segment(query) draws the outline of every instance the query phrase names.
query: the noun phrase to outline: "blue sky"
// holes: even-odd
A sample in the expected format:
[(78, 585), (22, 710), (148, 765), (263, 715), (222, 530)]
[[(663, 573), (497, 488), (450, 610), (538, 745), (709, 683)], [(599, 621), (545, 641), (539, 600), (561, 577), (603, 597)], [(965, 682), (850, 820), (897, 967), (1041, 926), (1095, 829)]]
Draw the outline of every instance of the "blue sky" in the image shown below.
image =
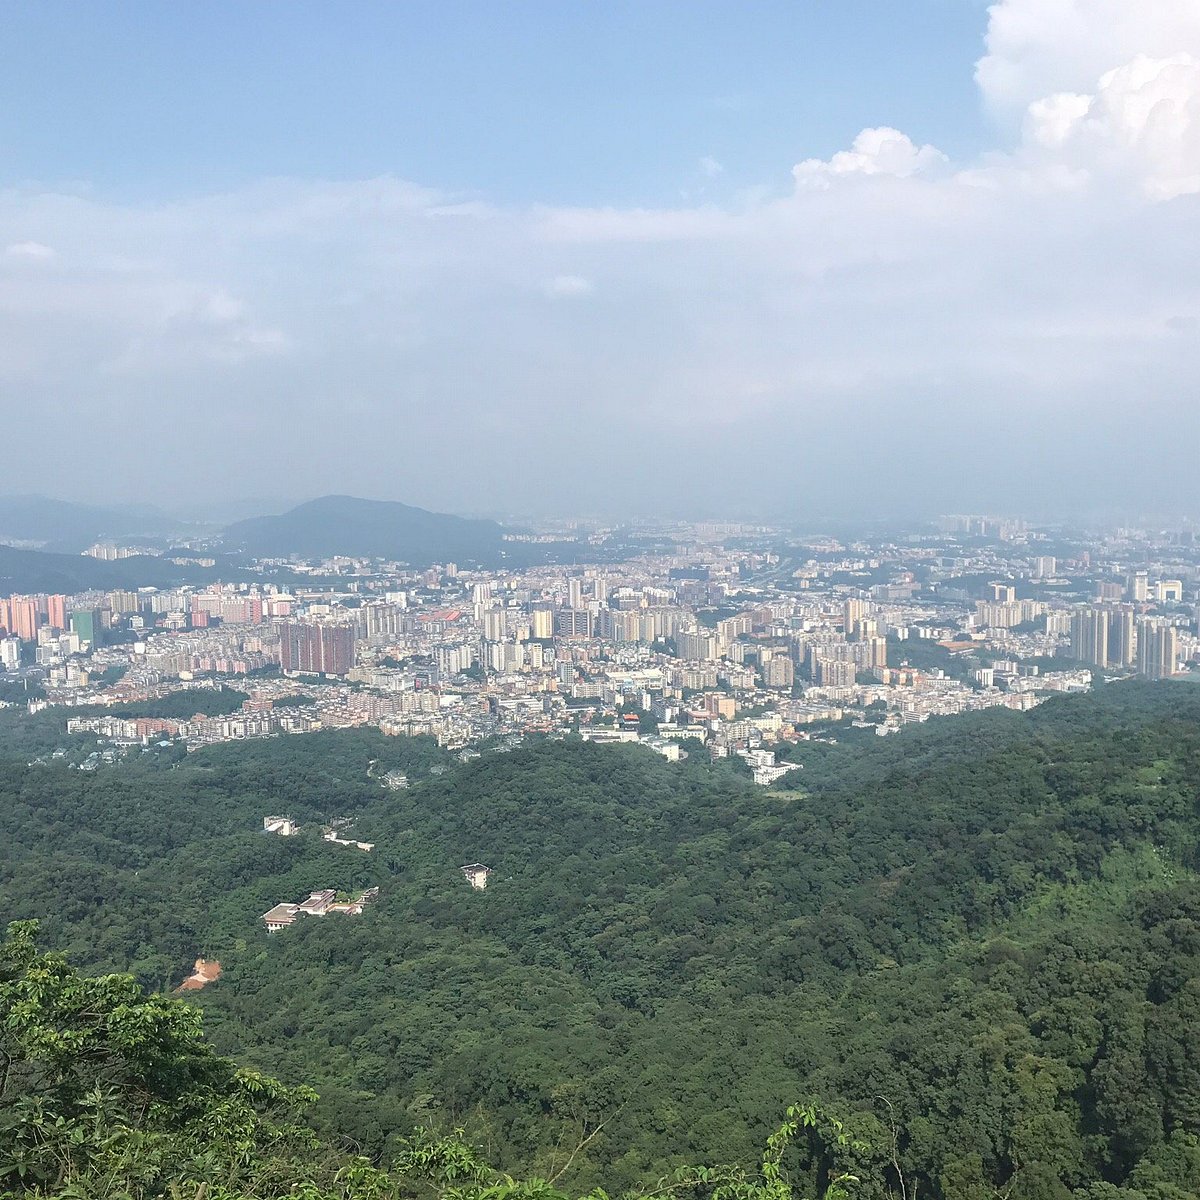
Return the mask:
[[(970, 70), (982, 50), (987, 11), (979, 0), (757, 0), (668, 0), (374, 3), (123, 2), (113, 3), (5, 3), (0, 51), (0, 182), (85, 185), (120, 198), (172, 196), (229, 187), (265, 176), (345, 179), (389, 175), (498, 201), (628, 205), (668, 203), (703, 186), (716, 196), (755, 186), (777, 187), (793, 161), (829, 156), (867, 125), (891, 124), (960, 158), (977, 151), (989, 136)], [(724, 167), (716, 181), (698, 167), (705, 158)]]

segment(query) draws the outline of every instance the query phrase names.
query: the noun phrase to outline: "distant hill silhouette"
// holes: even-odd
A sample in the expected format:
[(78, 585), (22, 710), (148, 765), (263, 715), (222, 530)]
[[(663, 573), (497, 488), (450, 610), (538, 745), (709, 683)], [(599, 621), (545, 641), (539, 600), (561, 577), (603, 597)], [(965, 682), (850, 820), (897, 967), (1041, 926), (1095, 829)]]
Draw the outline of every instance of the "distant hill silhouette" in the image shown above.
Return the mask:
[[(216, 569), (179, 565), (161, 557), (140, 555), (113, 561), (103, 561), (82, 555), (49, 553), (0, 545), (0, 595), (16, 592), (70, 593), (92, 589), (127, 589), (139, 587), (167, 587), (185, 583), (205, 583), (217, 578)], [(232, 573), (227, 570), (225, 575), (228, 579)]]
[(147, 537), (158, 538), (178, 532), (183, 523), (150, 506), (97, 507), (35, 495), (0, 496), (0, 543), (16, 541), (34, 543), (53, 551), (78, 552), (100, 539)]
[(240, 550), (255, 557), (374, 557), (398, 560), (415, 565), (449, 561), (492, 562), (500, 556), (503, 528), (491, 520), (474, 520), (428, 511), (397, 502), (367, 500), (346, 496), (327, 496), (300, 505), (283, 514), (240, 521), (228, 527), (222, 539), (226, 551)]

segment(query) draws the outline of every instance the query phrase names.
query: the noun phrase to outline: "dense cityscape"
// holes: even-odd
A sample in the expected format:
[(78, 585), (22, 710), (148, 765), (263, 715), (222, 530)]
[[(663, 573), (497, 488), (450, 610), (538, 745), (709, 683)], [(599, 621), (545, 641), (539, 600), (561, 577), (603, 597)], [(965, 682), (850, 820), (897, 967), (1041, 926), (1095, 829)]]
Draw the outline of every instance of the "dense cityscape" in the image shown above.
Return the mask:
[[(112, 749), (178, 740), (190, 748), (216, 742), (370, 724), (395, 735), (432, 735), (442, 746), (468, 753), (482, 744), (515, 745), (527, 735), (644, 742), (669, 759), (701, 750), (712, 757), (741, 756), (764, 785), (786, 773), (788, 747), (855, 727), (886, 736), (914, 723), (994, 706), (1027, 711), (1052, 694), (1087, 691), (1096, 678), (1168, 678), (1200, 662), (1200, 548), (1192, 531), (1113, 530), (1088, 536), (995, 517), (950, 517), (905, 536), (841, 540), (766, 526), (697, 524), (645, 525), (634, 532), (650, 549), (612, 553), (632, 531), (577, 527), (578, 562), (499, 571), (446, 562), (415, 569), (400, 562), (344, 557), (255, 561), (253, 570), (290, 573), (291, 583), (259, 582), (9, 596), (0, 601), (0, 643), (9, 703), (63, 710), (64, 732), (90, 732)], [(111, 716), (89, 710), (227, 684), (249, 695), (236, 711), (179, 720)], [(105, 541), (85, 554), (111, 560), (146, 552)]]

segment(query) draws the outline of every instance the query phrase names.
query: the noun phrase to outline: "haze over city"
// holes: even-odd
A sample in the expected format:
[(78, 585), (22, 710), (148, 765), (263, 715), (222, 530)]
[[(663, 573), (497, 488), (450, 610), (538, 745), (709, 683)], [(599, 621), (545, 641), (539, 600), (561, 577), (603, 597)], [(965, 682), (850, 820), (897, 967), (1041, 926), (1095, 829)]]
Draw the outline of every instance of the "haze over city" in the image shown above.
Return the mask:
[(187, 506), (252, 496), (292, 501), (337, 491), (472, 513), (642, 512), (853, 517), (985, 508), (1030, 514), (1194, 512), (1200, 345), (1200, 9), (1190, 0), (918, 1), (900, 6), (856, 0), (831, 12), (821, 5), (356, 5), (334, 24), (316, 6), (24, 6), (7, 11), (0, 89), (0, 368), (6, 491)]

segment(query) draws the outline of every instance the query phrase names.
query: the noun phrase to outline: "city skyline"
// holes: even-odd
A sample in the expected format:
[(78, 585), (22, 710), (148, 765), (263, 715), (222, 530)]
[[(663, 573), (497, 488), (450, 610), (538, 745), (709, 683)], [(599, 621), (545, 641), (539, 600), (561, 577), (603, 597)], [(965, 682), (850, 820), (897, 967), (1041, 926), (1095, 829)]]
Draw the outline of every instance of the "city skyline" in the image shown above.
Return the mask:
[[(366, 724), (393, 734), (425, 734), (464, 752), (493, 738), (577, 734), (592, 741), (641, 741), (676, 762), (681, 742), (700, 742), (712, 756), (745, 755), (757, 782), (771, 784), (790, 768), (773, 757), (790, 742), (860, 730), (887, 737), (912, 724), (994, 707), (1024, 712), (1052, 697), (1130, 679), (1195, 678), (1200, 658), (1200, 542), (1195, 531), (1108, 530), (1072, 543), (1051, 530), (996, 516), (943, 518), (937, 528), (836, 540), (754, 525), (679, 524), (646, 541), (610, 531), (582, 531), (548, 560), (398, 562), (391, 555), (331, 552), (229, 558), (236, 581), (207, 557), (211, 579), (179, 579), (159, 571), (184, 560), (135, 554), (118, 542), (90, 546), (85, 556), (126, 565), (128, 585), (55, 592), (28, 588), (0, 598), (0, 687), (35, 712), (140, 703), (181, 694), (174, 717), (148, 723), (123, 713), (68, 718), (67, 733), (101, 733), (119, 747), (180, 739), (187, 746)], [(217, 692), (204, 702), (214, 713), (189, 707), (198, 689)]]

